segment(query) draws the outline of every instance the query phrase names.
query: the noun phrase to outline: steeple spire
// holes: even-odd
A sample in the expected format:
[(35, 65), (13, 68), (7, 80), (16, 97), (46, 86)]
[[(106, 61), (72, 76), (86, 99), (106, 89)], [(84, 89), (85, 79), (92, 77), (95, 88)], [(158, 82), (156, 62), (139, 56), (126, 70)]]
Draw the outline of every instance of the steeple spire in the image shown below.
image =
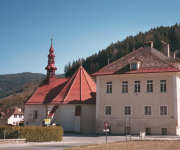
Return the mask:
[[(55, 65), (55, 62), (54, 58), (55, 60), (54, 50), (52, 44), (53, 39), (51, 39), (51, 46), (49, 50), (48, 60), (48, 64), (46, 68), (44, 69), (47, 70), (47, 83), (49, 83), (55, 79), (55, 70), (57, 70), (57, 69)], [(53, 37), (53, 34), (52, 35)]]
[(52, 32), (51, 44), (52, 46), (53, 42), (53, 34)]

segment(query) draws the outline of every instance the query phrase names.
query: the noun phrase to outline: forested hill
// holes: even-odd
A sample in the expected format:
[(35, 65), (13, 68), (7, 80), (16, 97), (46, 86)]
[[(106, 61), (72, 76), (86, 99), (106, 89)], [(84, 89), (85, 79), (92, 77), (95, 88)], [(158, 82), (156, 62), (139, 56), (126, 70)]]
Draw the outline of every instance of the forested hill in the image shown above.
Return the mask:
[(144, 42), (149, 41), (153, 41), (153, 47), (161, 51), (163, 50), (163, 44), (160, 42), (163, 41), (169, 44), (170, 44), (170, 49), (172, 52), (179, 48), (179, 27), (177, 23), (173, 26), (169, 27), (163, 27), (163, 26), (155, 28), (152, 28), (148, 31), (144, 33), (140, 32), (135, 36), (130, 36), (126, 37), (126, 39), (122, 41), (118, 41), (115, 43), (113, 43), (105, 49), (102, 50), (85, 59), (84, 58), (77, 60), (73, 60), (72, 63), (70, 62), (66, 65), (65, 66), (64, 70), (66, 77), (68, 77), (72, 76), (82, 62), (82, 65), (89, 74), (91, 74), (97, 71), (102, 68), (108, 64), (108, 58), (110, 59), (110, 63), (124, 56), (133, 51), (133, 47), (135, 49), (141, 48), (139, 47), (144, 47)]
[[(26, 84), (30, 82), (32, 82), (31, 84), (40, 84), (39, 81), (40, 79), (44, 79), (44, 74), (36, 73), (32, 73), (27, 72), (23, 73), (13, 74), (0, 75), (0, 98), (2, 98), (8, 96), (12, 94), (21, 92), (25, 90), (25, 88), (29, 88), (25, 86), (27, 85)], [(37, 86), (39, 85), (35, 85)]]

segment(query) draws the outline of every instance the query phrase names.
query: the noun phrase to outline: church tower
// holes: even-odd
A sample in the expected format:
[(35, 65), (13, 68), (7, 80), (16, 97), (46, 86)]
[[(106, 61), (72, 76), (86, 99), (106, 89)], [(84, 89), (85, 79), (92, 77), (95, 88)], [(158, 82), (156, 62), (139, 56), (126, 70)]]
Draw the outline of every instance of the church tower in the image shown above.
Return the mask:
[(48, 60), (48, 64), (46, 68), (44, 69), (47, 70), (47, 83), (49, 83), (55, 79), (55, 70), (57, 70), (57, 69), (55, 65), (55, 60), (54, 60), (55, 58), (53, 46), (52, 44), (54, 43), (52, 43), (53, 39), (51, 39), (51, 46), (49, 50)]

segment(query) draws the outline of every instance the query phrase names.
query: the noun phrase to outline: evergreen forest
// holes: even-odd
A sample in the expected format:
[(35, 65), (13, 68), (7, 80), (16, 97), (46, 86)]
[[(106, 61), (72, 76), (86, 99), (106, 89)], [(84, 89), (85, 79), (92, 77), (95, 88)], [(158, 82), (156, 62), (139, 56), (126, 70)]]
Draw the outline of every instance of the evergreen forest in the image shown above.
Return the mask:
[(180, 45), (179, 38), (179, 26), (176, 22), (176, 24), (170, 27), (163, 27), (163, 26), (155, 28), (152, 28), (148, 31), (144, 33), (140, 32), (135, 36), (131, 36), (125, 37), (127, 38), (122, 41), (117, 41), (116, 43), (112, 43), (105, 49), (99, 50), (99, 52), (94, 54), (90, 56), (85, 59), (83, 58), (78, 60), (74, 60), (65, 65), (64, 70), (66, 78), (67, 77), (69, 77), (73, 75), (80, 65), (82, 65), (86, 71), (90, 74), (91, 74), (97, 71), (107, 65), (109, 60), (109, 63), (113, 62), (118, 59), (126, 55), (134, 50), (136, 50), (140, 48), (140, 47), (144, 47), (144, 42), (151, 41), (153, 41), (153, 47), (157, 49), (158, 50), (163, 51), (163, 45), (161, 41), (163, 41), (168, 44), (170, 44), (170, 48), (171, 52), (173, 52), (178, 49), (180, 49), (179, 46)]

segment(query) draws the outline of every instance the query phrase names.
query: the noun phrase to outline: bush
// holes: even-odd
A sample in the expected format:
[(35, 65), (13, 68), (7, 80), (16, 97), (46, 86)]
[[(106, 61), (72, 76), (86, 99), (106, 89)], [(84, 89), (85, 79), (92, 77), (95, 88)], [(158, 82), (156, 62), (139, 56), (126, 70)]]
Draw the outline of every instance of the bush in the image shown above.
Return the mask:
[(23, 126), (25, 127), (17, 126), (0, 126), (0, 139), (4, 139), (4, 132), (6, 128), (6, 139), (10, 139), (25, 138), (27, 142), (33, 142), (56, 141), (62, 141), (63, 131), (62, 127), (58, 126), (54, 126), (54, 128), (51, 126), (41, 127), (43, 126)]

